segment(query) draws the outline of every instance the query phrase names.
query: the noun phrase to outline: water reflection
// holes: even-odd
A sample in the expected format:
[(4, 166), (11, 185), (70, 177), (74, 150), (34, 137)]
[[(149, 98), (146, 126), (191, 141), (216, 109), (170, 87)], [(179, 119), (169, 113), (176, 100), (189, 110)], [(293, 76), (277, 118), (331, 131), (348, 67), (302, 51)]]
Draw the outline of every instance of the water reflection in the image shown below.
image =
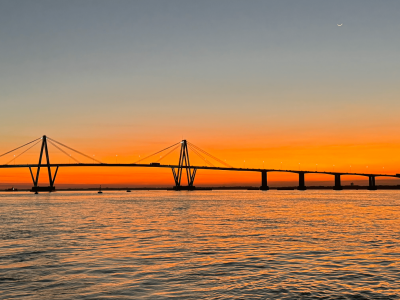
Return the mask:
[(162, 299), (166, 298), (207, 299), (398, 299), (400, 276), (400, 193), (396, 191), (308, 191), (304, 192), (292, 191), (212, 191), (190, 192), (134, 191), (128, 194), (124, 192), (106, 192), (101, 195), (90, 192), (59, 192), (51, 194), (0, 194), (0, 298), (51, 299)]

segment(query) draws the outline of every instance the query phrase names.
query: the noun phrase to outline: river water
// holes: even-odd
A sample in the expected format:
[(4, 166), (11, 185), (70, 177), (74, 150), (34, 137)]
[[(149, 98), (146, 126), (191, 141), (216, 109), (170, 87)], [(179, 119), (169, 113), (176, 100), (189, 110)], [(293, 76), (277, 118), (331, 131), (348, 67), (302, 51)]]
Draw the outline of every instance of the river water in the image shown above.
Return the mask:
[(101, 195), (94, 192), (60, 192), (35, 195), (30, 193), (0, 193), (0, 299), (248, 299), (400, 299), (400, 191), (200, 191), (192, 192), (156, 191), (105, 192)]

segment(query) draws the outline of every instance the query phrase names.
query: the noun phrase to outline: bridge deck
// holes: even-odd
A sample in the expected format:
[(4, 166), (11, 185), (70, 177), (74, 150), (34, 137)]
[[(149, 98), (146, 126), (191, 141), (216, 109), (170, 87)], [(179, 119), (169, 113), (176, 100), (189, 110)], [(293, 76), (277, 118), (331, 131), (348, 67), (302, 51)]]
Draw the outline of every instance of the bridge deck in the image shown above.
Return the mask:
[[(195, 168), (199, 170), (218, 170), (229, 171), (252, 172), (280, 172), (293, 173), (316, 174), (339, 175), (349, 175), (362, 176), (389, 177), (400, 178), (400, 175), (392, 174), (384, 174), (362, 173), (335, 172), (320, 171), (294, 170), (272, 169), (245, 168), (212, 167), (208, 166), (190, 166), (191, 168)], [(136, 164), (109, 164), (105, 163), (99, 164), (75, 163), (71, 164), (70, 163), (66, 164), (50, 164), (50, 167), (135, 167), (158, 168), (183, 168), (185, 169), (189, 167), (176, 165), (166, 165)], [(7, 168), (35, 168), (39, 166), (36, 164), (18, 164), (14, 165), (8, 164), (10, 165), (0, 165), (0, 169)], [(40, 167), (48, 167), (48, 164), (41, 164)]]

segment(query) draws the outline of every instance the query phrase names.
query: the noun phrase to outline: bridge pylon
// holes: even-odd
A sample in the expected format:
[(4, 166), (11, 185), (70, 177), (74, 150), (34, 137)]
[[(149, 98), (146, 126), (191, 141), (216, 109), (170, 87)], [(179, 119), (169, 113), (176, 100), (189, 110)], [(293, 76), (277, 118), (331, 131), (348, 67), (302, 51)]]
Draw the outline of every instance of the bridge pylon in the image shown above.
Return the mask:
[[(48, 151), (47, 140), (47, 138), (45, 134), (42, 138), (42, 142), (39, 160), (36, 173), (36, 177), (34, 177), (31, 167), (29, 167), (34, 186), (32, 187), (31, 191), (37, 193), (40, 191), (46, 191), (50, 192), (55, 191), (54, 183), (58, 170), (58, 165), (57, 167), (53, 177), (52, 178), (50, 163), (50, 159)], [(46, 164), (45, 164), (48, 170), (49, 182), (49, 186), (45, 187), (39, 187), (38, 184), (39, 176), (42, 163), (43, 153), (45, 154), (46, 158)]]
[[(197, 169), (198, 168), (192, 167), (191, 168), (189, 157), (189, 153), (188, 149), (187, 142), (186, 140), (182, 140), (181, 143), (181, 147), (179, 161), (178, 168), (172, 168), (172, 172), (174, 177), (175, 182), (175, 186), (172, 188), (175, 190), (193, 190), (195, 189), (194, 182), (195, 177)], [(187, 186), (185, 186), (181, 185), (182, 173), (183, 175), (184, 169), (185, 170), (187, 181)]]

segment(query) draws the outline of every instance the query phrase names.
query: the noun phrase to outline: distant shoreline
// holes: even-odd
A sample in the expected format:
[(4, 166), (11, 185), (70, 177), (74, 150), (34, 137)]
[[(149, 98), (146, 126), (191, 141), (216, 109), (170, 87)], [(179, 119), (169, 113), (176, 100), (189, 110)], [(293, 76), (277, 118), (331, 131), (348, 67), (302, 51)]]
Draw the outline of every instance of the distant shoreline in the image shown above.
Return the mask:
[[(112, 188), (102, 187), (101, 190), (104, 191), (128, 191), (126, 190), (135, 191), (176, 191), (172, 188), (153, 187), (133, 188), (126, 187), (124, 188)], [(260, 187), (248, 186), (244, 186), (228, 187), (222, 186), (224, 187), (196, 187), (194, 191), (226, 190), (260, 190)], [(62, 188), (54, 190), (57, 191), (98, 191), (98, 188)], [(377, 190), (400, 190), (400, 185), (376, 185)], [(358, 186), (355, 185), (351, 186), (342, 186), (342, 190), (368, 190), (369, 186)], [(334, 190), (334, 186), (307, 186), (306, 189), (309, 190)], [(269, 190), (297, 190), (297, 186), (290, 186), (288, 187), (269, 187)], [(4, 189), (0, 191), (1, 192), (30, 192), (30, 189)]]

